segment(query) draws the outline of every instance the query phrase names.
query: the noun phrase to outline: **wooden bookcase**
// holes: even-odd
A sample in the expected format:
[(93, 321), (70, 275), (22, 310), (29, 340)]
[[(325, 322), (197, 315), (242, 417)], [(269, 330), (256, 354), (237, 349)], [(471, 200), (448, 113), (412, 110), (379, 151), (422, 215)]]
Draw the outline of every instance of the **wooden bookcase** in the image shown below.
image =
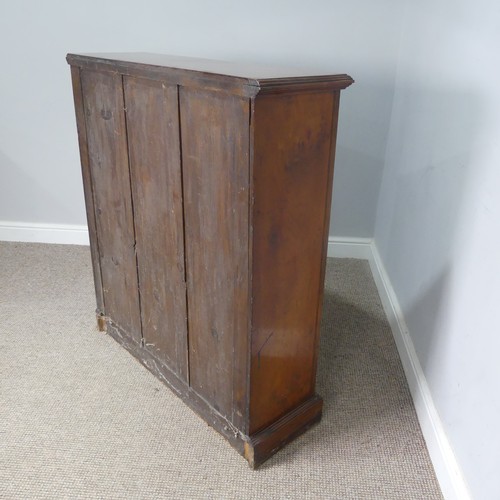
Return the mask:
[(321, 418), (322, 399), (314, 393), (340, 90), (353, 83), (348, 75), (313, 76), (276, 69), (151, 54), (71, 55), (66, 56), (71, 68), (97, 303), (98, 323), (243, 454), (254, 468)]

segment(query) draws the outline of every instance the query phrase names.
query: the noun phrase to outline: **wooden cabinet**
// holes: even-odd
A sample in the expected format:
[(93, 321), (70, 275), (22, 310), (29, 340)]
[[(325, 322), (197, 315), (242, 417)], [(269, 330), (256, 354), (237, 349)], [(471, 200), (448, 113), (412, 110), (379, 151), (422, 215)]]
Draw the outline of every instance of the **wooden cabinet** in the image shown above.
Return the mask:
[(67, 59), (71, 67), (95, 284), (99, 324), (234, 446), (255, 467), (321, 418), (322, 400), (314, 391), (340, 89), (353, 83), (348, 75), (317, 76), (292, 74), (282, 70), (150, 54), (102, 54), (89, 56), (70, 54)]

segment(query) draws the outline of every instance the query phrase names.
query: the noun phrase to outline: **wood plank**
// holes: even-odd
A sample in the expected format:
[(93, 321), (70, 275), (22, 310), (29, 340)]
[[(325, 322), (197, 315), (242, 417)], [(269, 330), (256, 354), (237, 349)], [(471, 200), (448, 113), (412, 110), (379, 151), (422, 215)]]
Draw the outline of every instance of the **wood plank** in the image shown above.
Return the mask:
[(144, 347), (165, 363), (183, 380), (187, 380), (188, 373), (187, 360), (187, 321), (184, 258), (182, 190), (179, 139), (178, 101), (177, 86), (168, 86), (158, 81), (125, 77), (124, 84), (129, 152), (135, 222), (142, 324)]
[(184, 186), (188, 298), (190, 385), (219, 412), (244, 432), (247, 400), (248, 302), (249, 298), (248, 281), (249, 127), (249, 100), (226, 94), (195, 90), (180, 87), (182, 157)]
[(81, 76), (85, 107), (89, 162), (93, 185), (96, 216), (96, 226), (99, 244), (100, 260), (106, 315), (132, 336), (135, 341), (141, 342), (141, 331), (132, 205), (129, 172), (122, 83), (122, 77), (115, 73), (103, 73), (82, 71)]
[(94, 198), (87, 145), (87, 135), (85, 119), (85, 113), (80, 74), (80, 69), (76, 67), (71, 67), (71, 71), (74, 101), (78, 135), (82, 175), (86, 212), (90, 243), (91, 255), (96, 296), (97, 313), (101, 315), (105, 315), (105, 308), (103, 295), (100, 262), (98, 246), (98, 239), (96, 229), (96, 216), (94, 208)]
[(317, 322), (319, 302), (318, 292), (322, 284), (322, 266), (324, 233), (331, 167), (330, 154), (334, 96), (332, 92), (260, 95), (255, 98), (253, 188), (252, 297), (253, 303), (252, 320), (250, 401), (250, 434), (257, 432), (314, 395)]

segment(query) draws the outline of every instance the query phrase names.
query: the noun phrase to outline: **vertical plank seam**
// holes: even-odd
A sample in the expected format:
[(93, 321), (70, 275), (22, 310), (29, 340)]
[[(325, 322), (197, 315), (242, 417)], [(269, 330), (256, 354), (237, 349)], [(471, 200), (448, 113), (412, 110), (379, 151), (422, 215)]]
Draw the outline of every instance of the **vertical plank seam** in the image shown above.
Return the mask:
[(132, 183), (132, 176), (130, 148), (130, 143), (128, 133), (128, 126), (127, 119), (128, 121), (126, 110), (127, 110), (125, 88), (125, 83), (124, 74), (120, 75), (122, 95), (122, 112), (124, 120), (124, 125), (125, 137), (127, 152), (127, 161), (131, 204), (132, 216), (132, 223), (134, 243), (134, 253), (136, 268), (136, 273), (138, 289), (138, 303), (139, 311), (141, 346), (144, 347), (145, 341), (143, 334), (143, 314), (141, 300), (141, 288), (139, 272), (139, 265), (137, 251), (136, 224), (136, 216)]
[[(89, 133), (88, 129), (87, 116), (85, 106), (85, 98), (83, 90), (82, 72), (82, 68), (78, 67), (78, 74), (81, 99), (83, 110), (83, 116), (85, 131), (85, 139), (87, 150), (87, 166), (89, 173), (89, 177), (91, 192), (91, 196), (93, 203), (92, 211), (94, 219), (94, 225), (96, 229), (95, 236), (97, 255), (99, 266), (99, 272), (102, 294), (102, 305), (104, 310), (100, 312), (106, 316), (106, 305), (101, 260), (101, 253), (98, 232), (98, 225), (96, 213), (97, 205), (94, 185), (95, 181), (92, 169), (90, 165), (90, 160), (88, 140)], [(90, 234), (89, 237), (93, 237)]]
[(184, 174), (183, 155), (182, 134), (181, 111), (181, 86), (177, 84), (177, 99), (178, 121), (179, 145), (179, 153), (180, 175), (181, 189), (182, 223), (183, 245), (184, 273), (185, 302), (186, 306), (186, 332), (187, 360), (186, 373), (187, 383), (189, 387), (191, 386), (190, 367), (190, 336), (189, 313), (188, 279), (188, 271), (187, 273), (188, 262), (186, 242), (186, 211), (185, 204), (186, 198), (185, 193)]
[(252, 273), (253, 265), (253, 216), (254, 194), (253, 186), (254, 140), (253, 128), (254, 122), (255, 96), (249, 99), (249, 111), (248, 148), (249, 152), (248, 165), (248, 248), (247, 256), (248, 260), (248, 308), (247, 313), (248, 315), (246, 337), (246, 359), (245, 376), (244, 380), (245, 384), (245, 414), (243, 419), (244, 425), (243, 433), (248, 434), (250, 426), (249, 420), (250, 418), (250, 399), (252, 342), (251, 344), (252, 334), (253, 306), (253, 277)]

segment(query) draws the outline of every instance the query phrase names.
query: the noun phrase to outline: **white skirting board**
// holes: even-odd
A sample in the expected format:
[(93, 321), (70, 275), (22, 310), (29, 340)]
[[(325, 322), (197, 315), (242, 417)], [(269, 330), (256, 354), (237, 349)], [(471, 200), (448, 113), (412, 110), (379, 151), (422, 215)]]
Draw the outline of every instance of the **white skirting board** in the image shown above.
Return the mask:
[(369, 260), (372, 258), (372, 254), (371, 245), (373, 240), (370, 238), (360, 238), (338, 237), (330, 237), (328, 240), (328, 251), (327, 253), (328, 257), (345, 258), (351, 258)]
[(344, 238), (330, 237), (328, 244), (328, 257), (365, 259), (369, 261), (370, 267), (387, 317), (395, 340), (412, 396), (420, 425), (443, 495), (448, 500), (467, 500), (471, 499), (466, 483), (448, 439), (432, 398), (430, 390), (416, 353), (401, 309), (396, 295), (382, 262), (374, 241), (370, 239), (360, 238)]
[(0, 241), (63, 244), (89, 245), (88, 229), (86, 225), (74, 225), (52, 224), (0, 221)]

